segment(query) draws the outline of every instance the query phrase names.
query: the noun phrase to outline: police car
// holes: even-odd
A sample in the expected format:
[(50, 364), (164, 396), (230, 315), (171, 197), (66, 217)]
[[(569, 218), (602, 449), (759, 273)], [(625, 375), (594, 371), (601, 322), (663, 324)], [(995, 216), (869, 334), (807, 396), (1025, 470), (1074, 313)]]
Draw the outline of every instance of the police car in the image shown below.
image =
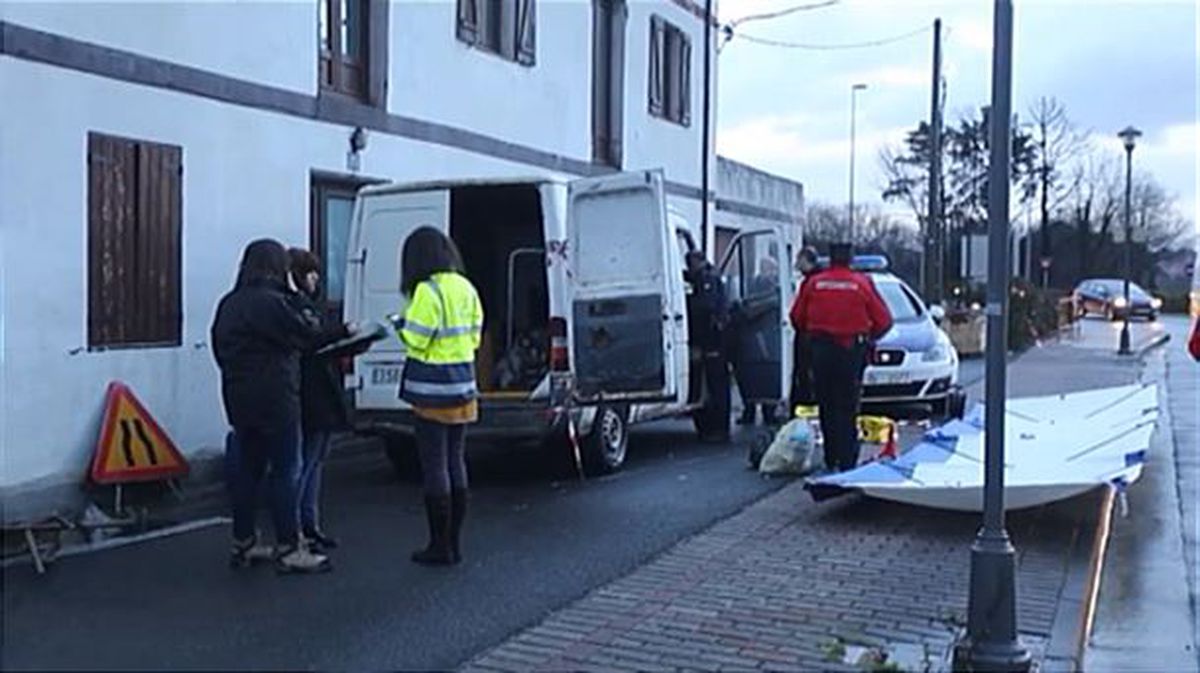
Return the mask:
[(961, 416), (965, 402), (965, 395), (958, 384), (959, 356), (946, 333), (938, 326), (945, 316), (941, 307), (927, 307), (919, 295), (902, 280), (888, 271), (889, 260), (883, 255), (858, 255), (852, 261), (852, 269), (869, 275), (895, 321), (893, 328), (878, 341), (864, 376), (863, 403), (890, 407), (914, 404), (925, 405), (936, 416)]

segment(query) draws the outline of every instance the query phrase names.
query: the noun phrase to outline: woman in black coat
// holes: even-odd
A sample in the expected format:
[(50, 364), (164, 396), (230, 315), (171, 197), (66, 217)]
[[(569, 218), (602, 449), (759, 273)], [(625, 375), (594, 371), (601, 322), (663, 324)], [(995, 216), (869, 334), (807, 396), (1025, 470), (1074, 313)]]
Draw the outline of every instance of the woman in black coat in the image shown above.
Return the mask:
[(221, 373), (222, 397), (228, 420), (233, 429), (237, 455), (231, 465), (233, 474), (232, 499), (234, 537), (231, 562), (235, 566), (250, 565), (257, 540), (255, 514), (258, 492), (269, 470), (270, 477), (270, 505), (276, 538), (275, 556), (279, 572), (317, 572), (330, 569), (327, 557), (309, 552), (299, 536), (300, 432), (300, 353), (309, 349), (321, 335), (318, 327), (296, 310), (289, 287), (289, 260), (286, 249), (275, 240), (263, 239), (252, 242), (244, 252), (235, 287), (219, 303), (211, 332), (214, 355)]

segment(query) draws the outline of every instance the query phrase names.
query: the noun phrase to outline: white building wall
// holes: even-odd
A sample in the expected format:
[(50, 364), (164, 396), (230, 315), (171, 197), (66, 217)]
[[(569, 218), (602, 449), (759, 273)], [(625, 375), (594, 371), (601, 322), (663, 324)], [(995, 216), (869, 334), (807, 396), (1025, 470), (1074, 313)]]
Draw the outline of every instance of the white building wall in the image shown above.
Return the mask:
[[(626, 167), (630, 169), (665, 166), (670, 180), (697, 187), (701, 184), (702, 133), (703, 23), (684, 9), (670, 2), (639, 2), (635, 0), (629, 3), (626, 49), (626, 86), (624, 131)], [(650, 17), (655, 13), (688, 32), (691, 37), (691, 124), (685, 127), (648, 114)]]
[(714, 219), (715, 226), (735, 230), (777, 228), (795, 252), (803, 245), (804, 207), (805, 203), (803, 186), (799, 183), (723, 157), (717, 157), (717, 198)]
[(537, 63), (529, 68), (471, 47), (455, 38), (455, 4), (451, 2), (405, 2), (391, 4), (391, 43), (389, 89), (389, 108), (392, 113), (432, 120), (579, 159), (591, 160), (591, 4), (586, 0), (556, 0), (537, 3)]
[[(345, 173), (350, 127), (125, 82), (0, 54), (0, 99), (6, 102), (0, 125), (0, 491), (8, 518), (23, 516), (22, 504), (45, 510), (44, 502), (24, 496), (48, 492), (77, 496), (97, 439), (104, 392), (112, 379), (128, 383), (189, 458), (220, 450), (225, 425), (208, 333), (217, 300), (231, 286), (242, 247), (255, 238), (274, 237), (290, 245), (308, 246), (311, 172)], [(392, 3), (388, 112), (459, 128), (578, 161), (590, 161), (591, 4), (581, 0), (539, 2), (537, 66), (531, 69), (470, 49), (454, 38), (453, 3)], [(91, 131), (183, 147), (182, 211), (182, 346), (87, 351), (87, 134)], [(0, 3), (0, 20), (311, 96), (316, 94), (316, 2), (199, 2)], [(672, 2), (630, 2), (626, 55), (625, 169), (664, 167), (670, 181), (695, 189), (700, 186), (703, 22)], [(546, 169), (372, 130), (359, 172), (364, 177), (391, 180), (545, 174)], [(650, 14), (656, 12), (693, 33), (692, 124), (685, 128), (648, 116), (646, 100)], [(702, 209), (698, 198), (672, 194), (670, 204), (698, 228)]]
[(25, 27), (169, 61), (285, 89), (312, 94), (317, 92), (317, 5), (315, 0), (130, 0), (119, 2), (98, 2), (90, 0), (6, 0), (0, 3), (0, 19)]

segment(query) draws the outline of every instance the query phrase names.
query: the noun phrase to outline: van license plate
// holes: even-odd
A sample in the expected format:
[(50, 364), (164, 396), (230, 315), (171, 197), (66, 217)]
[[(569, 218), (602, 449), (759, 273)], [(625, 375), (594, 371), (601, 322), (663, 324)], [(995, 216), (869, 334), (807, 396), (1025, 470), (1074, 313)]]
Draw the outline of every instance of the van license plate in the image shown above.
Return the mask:
[(402, 367), (398, 366), (388, 366), (386, 367), (377, 367), (373, 368), (371, 378), (371, 385), (376, 386), (385, 386), (398, 385), (400, 381)]

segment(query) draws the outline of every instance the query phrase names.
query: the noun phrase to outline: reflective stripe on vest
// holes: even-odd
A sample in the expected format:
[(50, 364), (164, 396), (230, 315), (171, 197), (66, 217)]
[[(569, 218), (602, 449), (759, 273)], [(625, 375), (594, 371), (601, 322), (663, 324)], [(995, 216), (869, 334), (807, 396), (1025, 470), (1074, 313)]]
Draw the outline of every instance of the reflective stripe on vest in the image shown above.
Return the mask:
[(410, 357), (406, 362), (401, 385), (401, 398), (415, 406), (436, 408), (458, 406), (478, 398), (474, 363), (442, 364), (430, 364)]

